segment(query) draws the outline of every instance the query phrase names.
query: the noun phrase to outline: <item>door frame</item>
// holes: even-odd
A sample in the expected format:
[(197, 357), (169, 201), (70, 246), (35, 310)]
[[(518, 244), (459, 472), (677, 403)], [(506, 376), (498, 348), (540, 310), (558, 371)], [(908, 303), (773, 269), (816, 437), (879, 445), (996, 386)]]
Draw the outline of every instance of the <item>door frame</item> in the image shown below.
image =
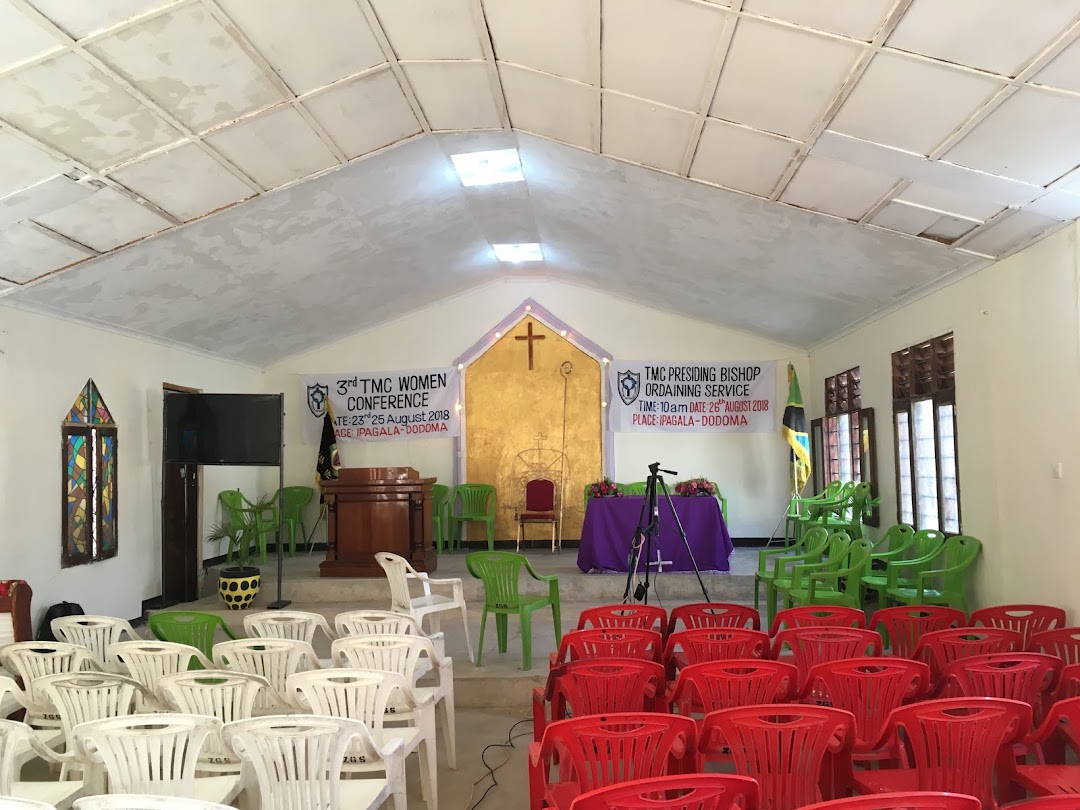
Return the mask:
[[(164, 569), (165, 527), (167, 516), (165, 478), (167, 465), (164, 460), (164, 429), (162, 435), (161, 490), (160, 508), (161, 512), (161, 533), (159, 545), (159, 564), (162, 568), (161, 573), (161, 579), (162, 583), (160, 599), (164, 599)], [(197, 539), (202, 537), (201, 469), (201, 465), (184, 465), (196, 467), (194, 499), (195, 503), (195, 535)], [(202, 393), (202, 389), (162, 382), (162, 397), (168, 392), (195, 393)], [(202, 542), (195, 542), (195, 566), (197, 572), (203, 564)], [(197, 592), (194, 598), (199, 598)]]

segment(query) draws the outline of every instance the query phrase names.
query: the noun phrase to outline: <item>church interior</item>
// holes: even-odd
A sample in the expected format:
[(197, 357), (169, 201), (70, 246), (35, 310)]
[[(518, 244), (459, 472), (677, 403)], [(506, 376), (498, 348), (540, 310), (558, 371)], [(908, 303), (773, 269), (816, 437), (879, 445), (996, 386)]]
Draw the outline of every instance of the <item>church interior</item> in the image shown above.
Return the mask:
[[(1080, 546), (1071, 539), (1080, 390), (1080, 0), (0, 0), (0, 515), (0, 809), (189, 808), (561, 808), (1073, 808), (1080, 789)], [(179, 745), (171, 766), (143, 755)]]

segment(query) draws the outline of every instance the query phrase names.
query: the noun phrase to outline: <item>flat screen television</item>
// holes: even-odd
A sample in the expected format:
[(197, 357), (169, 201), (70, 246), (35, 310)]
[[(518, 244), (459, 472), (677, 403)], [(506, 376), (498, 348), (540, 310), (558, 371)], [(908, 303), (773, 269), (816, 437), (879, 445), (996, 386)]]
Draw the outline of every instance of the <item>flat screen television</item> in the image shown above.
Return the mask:
[(173, 463), (272, 466), (281, 463), (282, 425), (282, 398), (280, 394), (214, 394), (166, 392), (164, 399), (164, 461)]

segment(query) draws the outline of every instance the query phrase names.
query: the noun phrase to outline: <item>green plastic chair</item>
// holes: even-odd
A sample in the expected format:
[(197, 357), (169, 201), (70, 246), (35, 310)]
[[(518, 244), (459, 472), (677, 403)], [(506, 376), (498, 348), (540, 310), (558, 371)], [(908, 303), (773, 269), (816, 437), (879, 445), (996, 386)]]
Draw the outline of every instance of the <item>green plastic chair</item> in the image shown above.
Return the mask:
[[(466, 539), (464, 525), (470, 522), (480, 522), (486, 525), (488, 550), (493, 552), (496, 511), (496, 491), (494, 485), (480, 484), (462, 484), (455, 487), (452, 492), (449, 505), (450, 515), (450, 525), (459, 548), (465, 548)], [(460, 512), (454, 513), (460, 503)]]
[(846, 557), (832, 558), (823, 563), (799, 565), (793, 569), (791, 586), (787, 593), (786, 607), (814, 605), (839, 605), (862, 610), (860, 580), (869, 564), (873, 545), (868, 539), (858, 539), (851, 542)]
[[(847, 557), (852, 541), (848, 533), (840, 531), (830, 534), (822, 555), (815, 559), (794, 561), (790, 558), (781, 557), (774, 561), (774, 575), (772, 586), (778, 598), (778, 602), (788, 603), (788, 594), (794, 583), (794, 571), (798, 566), (818, 564), (828, 566), (816, 570), (826, 571), (842, 566)], [(775, 612), (768, 616), (770, 627), (775, 619)]]
[(434, 484), (432, 488), (433, 531), (437, 553), (442, 555), (444, 548), (444, 540), (450, 551), (453, 551), (454, 546), (452, 538), (446, 536), (448, 522), (445, 518), (450, 497), (450, 489), (447, 485)]
[(627, 496), (645, 496), (647, 493), (648, 485), (647, 481), (640, 481), (621, 486), (619, 488), (624, 490), (624, 491)]
[[(261, 565), (267, 562), (267, 537), (277, 531), (277, 507), (269, 507), (259, 510), (238, 490), (227, 490), (219, 493), (218, 497), (229, 524), (235, 528), (242, 527), (242, 541), (250, 545), (252, 539), (256, 539), (259, 547)], [(227, 554), (227, 560), (232, 560), (232, 548)]]
[[(297, 531), (299, 531), (302, 542), (307, 538), (306, 529), (303, 522), (303, 512), (314, 496), (314, 488), (306, 486), (290, 486), (280, 490), (282, 501), (282, 526), (288, 534), (289, 551), (291, 556), (295, 555)], [(274, 504), (278, 503), (276, 492)]]
[[(842, 485), (839, 479), (828, 483), (819, 495), (791, 499), (785, 523), (785, 546), (790, 538), (792, 546), (801, 540), (808, 523), (802, 519), (809, 510), (824, 501), (830, 501), (834, 500)], [(800, 515), (800, 506), (805, 508)]]
[(162, 641), (189, 645), (198, 649), (209, 659), (213, 660), (214, 637), (219, 628), (229, 639), (235, 640), (243, 637), (235, 634), (219, 615), (196, 611), (164, 611), (151, 614), (148, 619), (149, 628), (155, 637)]
[(840, 483), (829, 498), (819, 497), (808, 499), (799, 499), (795, 501), (804, 507), (803, 511), (793, 519), (796, 527), (796, 536), (800, 536), (813, 525), (824, 525), (830, 516), (834, 516), (843, 510), (850, 500), (856, 484), (855, 482)]
[(728, 524), (728, 502), (726, 498), (719, 494), (719, 491), (716, 497), (719, 502), (725, 525), (726, 527)]
[(827, 514), (824, 519), (824, 524), (830, 531), (841, 530), (847, 531), (853, 539), (861, 539), (863, 531), (863, 518), (866, 511), (866, 504), (871, 498), (871, 484), (867, 482), (860, 482), (852, 488), (849, 498), (841, 507), (831, 514)]
[[(466, 566), (472, 576), (482, 581), (485, 601), (481, 619), (479, 643), (476, 660), (477, 667), (481, 665), (486, 620), (489, 613), (495, 614), (499, 653), (506, 653), (508, 638), (508, 615), (519, 615), (523, 653), (522, 670), (531, 670), (532, 658), (531, 620), (533, 612), (547, 605), (551, 606), (557, 646), (561, 643), (561, 610), (557, 575), (538, 575), (525, 556), (509, 552), (481, 551), (466, 555)], [(544, 596), (529, 596), (519, 594), (519, 576), (522, 566), (534, 580), (548, 583), (548, 594)]]
[(583, 507), (583, 515), (587, 510), (590, 499), (589, 492), (591, 487), (591, 483), (584, 486), (584, 492), (583, 496), (584, 500)]
[(876, 592), (878, 610), (886, 606), (885, 591), (888, 584), (887, 567), (893, 563), (909, 559), (925, 558), (936, 553), (944, 542), (944, 535), (934, 530), (922, 530), (917, 532), (911, 527), (904, 524), (896, 524), (888, 530), (881, 543), (877, 545), (871, 556), (871, 567), (875, 561), (882, 561), (887, 565), (885, 570), (868, 569), (860, 580), (863, 592)]
[(815, 562), (819, 560), (828, 540), (828, 532), (822, 527), (813, 527), (800, 539), (790, 546), (776, 549), (766, 549), (759, 551), (758, 567), (754, 579), (754, 600), (755, 610), (760, 610), (760, 585), (765, 582), (766, 588), (767, 607), (771, 616), (775, 609), (775, 591), (771, 588), (774, 577), (774, 559), (778, 557), (793, 557), (799, 554), (804, 561)]
[(971, 536), (957, 535), (948, 538), (937, 553), (926, 558), (891, 563), (888, 570), (887, 598), (903, 605), (943, 605), (969, 612), (966, 594), (966, 572), (973, 565), (981, 550), (981, 541)]

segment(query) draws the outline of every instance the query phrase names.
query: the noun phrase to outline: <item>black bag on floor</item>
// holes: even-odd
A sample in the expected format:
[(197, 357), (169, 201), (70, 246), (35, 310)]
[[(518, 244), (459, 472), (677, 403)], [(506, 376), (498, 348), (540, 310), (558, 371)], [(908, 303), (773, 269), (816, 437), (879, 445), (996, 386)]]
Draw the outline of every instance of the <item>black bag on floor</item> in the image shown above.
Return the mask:
[(51, 626), (52, 619), (62, 617), (77, 615), (85, 615), (85, 612), (79, 604), (65, 601), (51, 606), (47, 611), (41, 624), (37, 636), (38, 641), (56, 642), (57, 640), (53, 633)]

